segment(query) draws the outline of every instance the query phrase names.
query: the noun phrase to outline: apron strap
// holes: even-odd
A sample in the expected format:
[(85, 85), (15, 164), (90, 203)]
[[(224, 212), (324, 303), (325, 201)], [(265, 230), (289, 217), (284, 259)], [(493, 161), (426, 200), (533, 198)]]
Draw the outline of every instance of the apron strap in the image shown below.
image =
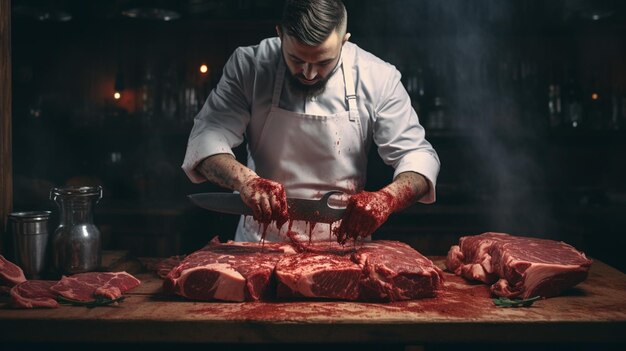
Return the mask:
[(281, 53), (279, 61), (275, 80), (273, 93), (272, 100), (272, 107), (278, 107), (280, 102), (280, 98), (281, 96), (285, 72), (287, 68), (283, 61), (282, 55)]
[(346, 58), (345, 55), (342, 59), (342, 69), (344, 77), (345, 92), (349, 110), (349, 120), (354, 121), (358, 120), (359, 116), (356, 93), (355, 92), (355, 85), (352, 72), (352, 67), (346, 64), (346, 60), (349, 56), (348, 54)]

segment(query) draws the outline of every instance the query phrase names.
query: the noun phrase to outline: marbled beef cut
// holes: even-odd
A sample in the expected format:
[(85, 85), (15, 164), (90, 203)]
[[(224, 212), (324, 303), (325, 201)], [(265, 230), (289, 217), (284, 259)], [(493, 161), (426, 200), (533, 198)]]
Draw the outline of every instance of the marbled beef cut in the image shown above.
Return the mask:
[(443, 287), (443, 273), (433, 262), (403, 242), (382, 240), (366, 242), (353, 256), (355, 261), (363, 268), (364, 276), (361, 281), (362, 291), (362, 299), (369, 300), (395, 301), (417, 299), (436, 296), (436, 291)]
[(269, 299), (274, 297), (290, 299), (325, 299), (359, 301), (392, 301), (431, 297), (442, 287), (442, 272), (431, 261), (403, 243), (392, 241), (375, 241), (349, 246), (342, 246), (336, 243), (321, 242), (292, 246), (288, 244), (272, 243), (239, 243), (213, 244), (191, 254), (179, 265), (170, 271), (164, 282), (164, 291), (173, 293), (196, 300), (252, 301)]
[(349, 255), (345, 255), (314, 253), (303, 253), (284, 257), (278, 263), (275, 270), (278, 283), (277, 298), (306, 298), (325, 299), (358, 300), (360, 295), (359, 284), (363, 273), (361, 267), (356, 263), (352, 261)]
[(552, 240), (514, 236), (502, 233), (489, 232), (474, 236), (465, 236), (460, 238), (459, 245), (452, 246), (449, 251), (446, 262), (447, 269), (470, 280), (477, 280), (491, 285), (491, 292), (498, 296), (527, 298), (536, 296), (549, 297), (559, 295), (565, 290), (585, 280), (592, 262), (584, 254), (566, 243)]
[(298, 297), (336, 299), (355, 301), (395, 301), (416, 299), (435, 296), (437, 290), (443, 287), (443, 275), (441, 270), (428, 259), (406, 244), (396, 241), (379, 240), (381, 241), (367, 241), (352, 247), (339, 247), (325, 243), (314, 243), (309, 245), (308, 252), (283, 258), (275, 268), (278, 282), (278, 297)]
[(288, 244), (267, 243), (263, 244), (230, 242), (222, 244), (212, 241), (209, 245), (189, 255), (177, 266), (172, 269), (165, 278), (162, 289), (167, 293), (174, 293), (193, 300), (253, 301), (259, 300), (272, 294), (273, 282), (273, 271), (277, 261), (287, 252), (295, 252)]

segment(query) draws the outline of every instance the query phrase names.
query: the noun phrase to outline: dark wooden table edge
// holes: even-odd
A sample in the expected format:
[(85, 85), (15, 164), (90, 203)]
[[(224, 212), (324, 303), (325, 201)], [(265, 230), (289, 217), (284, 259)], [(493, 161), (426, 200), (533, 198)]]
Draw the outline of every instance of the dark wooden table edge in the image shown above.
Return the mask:
[(91, 343), (151, 343), (155, 342), (178, 343), (261, 343), (265, 344), (294, 343), (361, 343), (365, 342), (417, 344), (432, 343), (618, 343), (626, 343), (626, 321), (576, 322), (538, 322), (491, 323), (467, 321), (460, 322), (380, 323), (301, 323), (254, 321), (212, 321), (100, 320), (58, 320), (51, 324), (49, 320), (26, 319), (20, 320), (0, 321), (0, 342)]

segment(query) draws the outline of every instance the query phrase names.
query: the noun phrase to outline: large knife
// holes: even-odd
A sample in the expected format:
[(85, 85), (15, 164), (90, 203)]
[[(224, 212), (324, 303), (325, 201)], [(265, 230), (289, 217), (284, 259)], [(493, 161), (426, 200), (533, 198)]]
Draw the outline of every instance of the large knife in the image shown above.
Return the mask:
[[(346, 208), (331, 207), (328, 203), (329, 199), (332, 195), (343, 193), (339, 191), (330, 191), (324, 195), (321, 199), (316, 200), (293, 198), (287, 197), (288, 210), (291, 220), (301, 220), (310, 222), (331, 223), (341, 220)], [(222, 213), (248, 215), (253, 216), (253, 211), (242, 200), (239, 194), (233, 193), (196, 193), (187, 196), (197, 205), (206, 209)]]

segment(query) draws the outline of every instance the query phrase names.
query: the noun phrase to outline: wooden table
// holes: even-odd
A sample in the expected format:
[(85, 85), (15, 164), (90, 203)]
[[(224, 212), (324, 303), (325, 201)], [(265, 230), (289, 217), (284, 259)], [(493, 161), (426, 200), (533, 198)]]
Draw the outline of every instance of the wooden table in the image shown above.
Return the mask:
[[(626, 274), (595, 260), (588, 279), (562, 296), (538, 301), (530, 308), (501, 308), (494, 306), (485, 285), (471, 284), (446, 272), (446, 290), (437, 298), (395, 303), (310, 302), (225, 303), (188, 301), (161, 295), (161, 279), (150, 273), (135, 274), (143, 283), (127, 294), (128, 298), (118, 306), (92, 308), (64, 306), (58, 309), (14, 310), (5, 308), (0, 310), (0, 343), (39, 342), (109, 342), (132, 343), (138, 342), (249, 343), (389, 343), (416, 344), (451, 343), (500, 343), (626, 343)], [(443, 259), (437, 256), (434, 261), (442, 267)]]

